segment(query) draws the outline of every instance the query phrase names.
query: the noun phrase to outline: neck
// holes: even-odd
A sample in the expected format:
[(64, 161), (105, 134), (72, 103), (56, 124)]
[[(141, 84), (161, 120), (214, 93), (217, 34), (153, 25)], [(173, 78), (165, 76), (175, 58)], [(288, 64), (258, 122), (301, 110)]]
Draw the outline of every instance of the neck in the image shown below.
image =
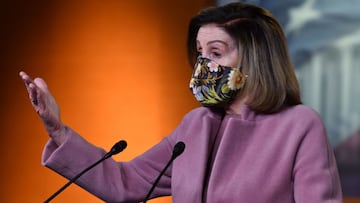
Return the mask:
[(243, 106), (246, 106), (246, 98), (238, 98), (238, 97), (234, 99), (229, 106), (225, 108), (226, 114), (233, 114), (240, 115), (241, 110)]

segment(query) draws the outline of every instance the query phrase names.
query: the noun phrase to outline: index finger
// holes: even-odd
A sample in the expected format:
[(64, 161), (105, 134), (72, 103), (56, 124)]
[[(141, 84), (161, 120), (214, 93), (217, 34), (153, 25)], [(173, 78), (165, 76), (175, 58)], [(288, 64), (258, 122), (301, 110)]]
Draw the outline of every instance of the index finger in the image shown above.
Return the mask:
[(33, 84), (33, 81), (28, 74), (23, 71), (21, 71), (20, 70), (19, 75), (25, 83), (27, 85), (31, 84), (32, 82)]

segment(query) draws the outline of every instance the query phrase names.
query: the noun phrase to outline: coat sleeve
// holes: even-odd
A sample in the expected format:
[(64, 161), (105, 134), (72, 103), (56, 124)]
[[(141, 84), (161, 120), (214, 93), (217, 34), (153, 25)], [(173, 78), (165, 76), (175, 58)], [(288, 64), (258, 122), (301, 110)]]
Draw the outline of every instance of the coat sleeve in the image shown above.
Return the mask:
[(318, 114), (313, 112), (304, 124), (305, 132), (301, 140), (297, 153), (295, 161), (293, 173), (294, 183), (294, 197), (296, 203), (342, 203), (342, 195), (339, 176), (333, 150), (329, 143), (324, 126)]
[[(129, 162), (117, 162), (111, 158), (106, 160), (89, 171), (76, 181), (78, 185), (106, 202), (137, 202), (142, 201), (151, 187), (152, 184), (171, 156), (173, 144), (175, 143), (174, 136), (165, 138), (158, 144), (140, 156)], [(46, 145), (43, 152), (42, 161), (43, 165), (55, 171), (61, 175), (69, 179), (73, 177), (86, 168), (104, 156), (105, 151), (89, 143), (71, 129), (67, 127), (66, 132), (68, 135), (66, 141), (58, 147), (51, 139)], [(154, 192), (152, 197), (170, 195), (171, 193), (171, 167), (170, 167), (162, 178)]]

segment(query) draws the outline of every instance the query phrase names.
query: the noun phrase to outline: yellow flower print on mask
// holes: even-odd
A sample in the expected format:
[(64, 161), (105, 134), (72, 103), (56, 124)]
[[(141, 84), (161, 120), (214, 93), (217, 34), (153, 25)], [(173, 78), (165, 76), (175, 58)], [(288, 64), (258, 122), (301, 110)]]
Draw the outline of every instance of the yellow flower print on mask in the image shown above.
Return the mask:
[(237, 90), (243, 87), (245, 83), (245, 80), (246, 76), (244, 77), (242, 73), (237, 69), (233, 69), (232, 71), (231, 69), (228, 79), (228, 85), (231, 90)]

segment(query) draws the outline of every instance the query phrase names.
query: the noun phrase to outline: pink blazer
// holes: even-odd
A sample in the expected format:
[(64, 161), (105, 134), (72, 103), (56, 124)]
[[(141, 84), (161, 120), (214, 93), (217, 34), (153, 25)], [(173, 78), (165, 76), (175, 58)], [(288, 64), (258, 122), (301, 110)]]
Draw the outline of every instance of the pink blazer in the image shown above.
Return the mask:
[[(297, 105), (286, 109), (276, 114), (258, 114), (246, 107), (242, 109), (240, 115), (224, 115), (208, 108), (197, 108), (187, 114), (175, 130), (158, 144), (130, 162), (117, 162), (112, 159), (107, 160), (80, 178), (77, 184), (107, 202), (138, 202), (143, 200), (152, 184), (171, 156), (173, 146), (178, 141), (183, 141), (186, 145), (184, 153), (177, 158), (166, 172), (155, 189), (152, 198), (159, 196), (172, 195), (173, 203), (224, 203), (230, 202), (265, 203), (342, 203), (342, 196), (338, 173), (332, 149), (329, 144), (323, 124), (318, 114), (311, 109), (303, 105)], [(105, 151), (89, 143), (72, 130), (67, 127), (68, 138), (61, 146), (57, 146), (51, 139), (45, 147), (42, 159), (44, 165), (64, 176), (70, 178), (103, 156)]]

